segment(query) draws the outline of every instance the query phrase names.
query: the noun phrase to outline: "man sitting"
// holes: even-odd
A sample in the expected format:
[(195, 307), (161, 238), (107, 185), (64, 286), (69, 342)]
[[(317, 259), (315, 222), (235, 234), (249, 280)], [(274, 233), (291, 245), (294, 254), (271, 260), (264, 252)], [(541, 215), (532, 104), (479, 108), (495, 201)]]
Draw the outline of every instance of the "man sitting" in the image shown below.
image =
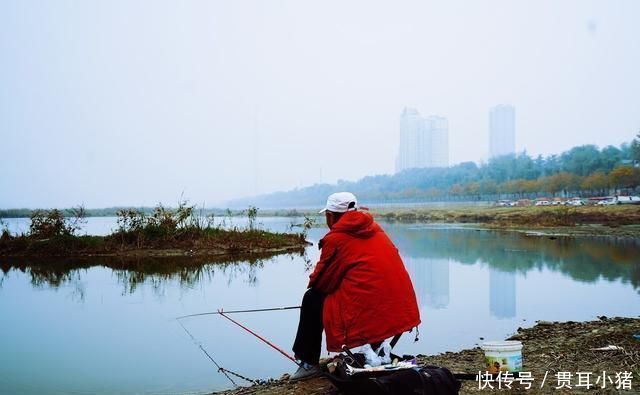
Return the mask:
[(320, 373), (319, 362), (323, 329), (326, 333), (327, 351), (340, 352), (345, 345), (348, 349), (368, 344), (375, 344), (416, 327), (421, 322), (413, 286), (396, 247), (370, 214), (358, 210), (356, 197), (347, 191), (329, 195), (325, 208), (319, 212), (324, 213), (329, 231), (320, 242), (321, 256), (310, 278), (307, 290), (302, 301), (299, 325), (293, 348), (296, 358), (301, 361), (299, 369), (291, 376), (291, 380), (313, 377)]

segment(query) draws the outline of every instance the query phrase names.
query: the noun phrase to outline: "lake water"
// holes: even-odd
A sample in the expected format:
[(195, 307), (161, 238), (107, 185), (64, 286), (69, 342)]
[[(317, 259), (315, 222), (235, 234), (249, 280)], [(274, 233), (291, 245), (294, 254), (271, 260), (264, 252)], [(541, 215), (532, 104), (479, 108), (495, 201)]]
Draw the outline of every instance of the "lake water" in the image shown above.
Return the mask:
[[(183, 330), (173, 317), (209, 311), (298, 305), (310, 273), (306, 258), (315, 263), (318, 257), (317, 242), (327, 230), (314, 227), (308, 236), (315, 246), (307, 248), (307, 257), (283, 255), (255, 263), (242, 262), (160, 274), (141, 274), (97, 266), (67, 272), (62, 265), (54, 273), (12, 269), (10, 261), (0, 260), (4, 274), (0, 278), (0, 393), (5, 394), (159, 394), (206, 393), (232, 386)], [(485, 340), (504, 339), (520, 327), (534, 326), (536, 320), (591, 320), (599, 316), (638, 316), (640, 312), (640, 243), (602, 239), (554, 239), (444, 225), (382, 224), (399, 249), (416, 289), (421, 313), (420, 340), (414, 344), (412, 334), (405, 335), (396, 347), (399, 352), (416, 354), (461, 350)], [(280, 377), (281, 373), (295, 371), (295, 365), (236, 326), (218, 316), (202, 316), (181, 321), (221, 366), (252, 378)], [(233, 315), (237, 320), (289, 351), (296, 332), (298, 310)], [(85, 228), (88, 234), (106, 234), (116, 225), (113, 218), (91, 218)], [(293, 220), (286, 218), (260, 218), (264, 228), (285, 231)], [(28, 220), (5, 220), (12, 230), (28, 229)], [(244, 220), (233, 219), (240, 226)]]

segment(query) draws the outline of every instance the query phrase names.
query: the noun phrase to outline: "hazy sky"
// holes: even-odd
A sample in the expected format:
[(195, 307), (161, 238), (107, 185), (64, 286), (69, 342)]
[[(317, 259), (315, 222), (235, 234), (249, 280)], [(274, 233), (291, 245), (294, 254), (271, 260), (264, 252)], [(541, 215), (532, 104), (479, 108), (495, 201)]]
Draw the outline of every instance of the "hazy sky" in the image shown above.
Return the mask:
[(306, 185), (392, 172), (399, 141), (399, 116), (404, 106), (416, 107), (422, 114), (447, 116), (450, 130), (450, 156), (452, 163), (486, 159), (488, 150), (488, 109), (498, 102), (516, 106), (516, 148), (534, 154), (556, 153), (578, 144), (617, 145), (631, 139), (640, 128), (640, 1), (418, 1), (414, 2), (332, 1), (45, 1), (1, 0), (0, 9), (0, 207), (53, 207), (83, 203), (87, 206), (174, 204), (182, 192), (194, 202), (215, 205), (226, 199)]

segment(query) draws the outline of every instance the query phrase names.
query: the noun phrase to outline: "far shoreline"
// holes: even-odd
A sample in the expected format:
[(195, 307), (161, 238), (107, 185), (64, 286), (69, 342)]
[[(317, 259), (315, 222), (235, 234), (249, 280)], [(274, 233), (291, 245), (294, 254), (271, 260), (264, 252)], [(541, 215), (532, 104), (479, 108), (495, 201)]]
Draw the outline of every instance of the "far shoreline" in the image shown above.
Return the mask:
[[(384, 223), (445, 225), (457, 225), (465, 227), (475, 227), (485, 230), (519, 232), (529, 236), (568, 237), (591, 237), (640, 238), (640, 205), (585, 206), (581, 207), (551, 206), (500, 207), (456, 204), (449, 206), (438, 206), (428, 205), (420, 206), (408, 205), (376, 206), (368, 209), (375, 219)], [(324, 227), (323, 218), (316, 210), (302, 209), (267, 209), (259, 212), (256, 218), (280, 218), (301, 219), (315, 219), (313, 227)], [(228, 211), (225, 216), (216, 217), (230, 220), (241, 215), (242, 211), (235, 212)], [(297, 224), (292, 222), (292, 227), (303, 227), (303, 223)], [(103, 216), (87, 216), (87, 218), (110, 218)], [(24, 217), (15, 217), (10, 219), (24, 219)]]
[[(463, 227), (473, 227), (484, 230), (519, 232), (531, 236), (568, 237), (595, 237), (640, 238), (640, 205), (614, 205), (610, 206), (594, 206), (572, 207), (564, 206), (488, 207), (484, 206), (448, 207), (376, 207), (368, 210), (380, 222), (392, 224), (457, 225)], [(260, 213), (265, 217), (295, 217), (318, 216), (318, 214), (310, 211), (284, 210), (266, 210)], [(318, 227), (322, 221), (317, 221)]]

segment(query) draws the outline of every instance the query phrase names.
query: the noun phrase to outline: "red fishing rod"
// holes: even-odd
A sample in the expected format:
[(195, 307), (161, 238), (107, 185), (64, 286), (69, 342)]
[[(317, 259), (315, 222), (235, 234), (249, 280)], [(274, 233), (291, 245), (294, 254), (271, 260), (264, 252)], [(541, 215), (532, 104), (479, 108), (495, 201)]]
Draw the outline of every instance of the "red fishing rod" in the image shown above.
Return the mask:
[(277, 351), (287, 358), (294, 362), (298, 367), (302, 365), (296, 361), (294, 357), (284, 351), (280, 348), (275, 345), (268, 340), (258, 334), (240, 323), (229, 317), (224, 313), (222, 309), (219, 309), (217, 312), (219, 315), (227, 319), (251, 334)]

